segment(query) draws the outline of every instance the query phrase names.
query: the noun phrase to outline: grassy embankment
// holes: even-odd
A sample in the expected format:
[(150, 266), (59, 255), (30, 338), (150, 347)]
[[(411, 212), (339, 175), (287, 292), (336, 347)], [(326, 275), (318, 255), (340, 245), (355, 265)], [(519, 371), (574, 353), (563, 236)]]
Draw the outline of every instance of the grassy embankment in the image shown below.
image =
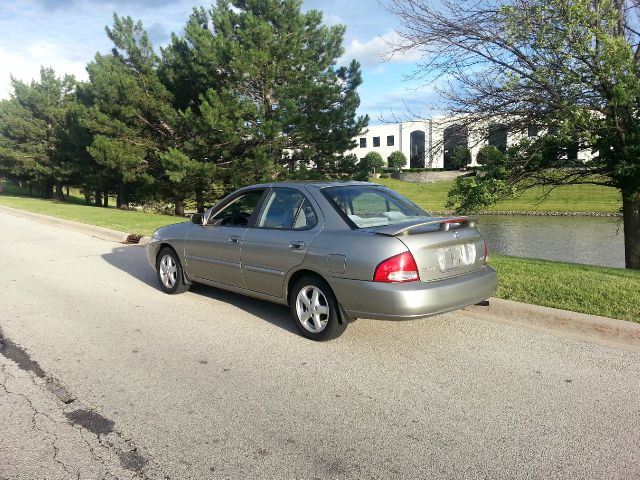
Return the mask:
[[(539, 212), (596, 212), (617, 213), (621, 207), (621, 198), (619, 193), (615, 188), (592, 185), (575, 185), (555, 188), (543, 202), (538, 202), (543, 192), (540, 188), (534, 188), (525, 192), (517, 198), (501, 202), (486, 210), (490, 211)], [(372, 179), (372, 181), (385, 185), (395, 190), (429, 211), (441, 212), (447, 210), (445, 206), (448, 192), (453, 185), (453, 181), (420, 184), (404, 182), (392, 179)]]
[(526, 303), (546, 306), (584, 313), (626, 320), (640, 323), (640, 271), (625, 269), (600, 267), (542, 260), (494, 255), (490, 257), (490, 264), (499, 272), (499, 287), (496, 297)]
[[(501, 298), (632, 321), (640, 322), (640, 303), (637, 298), (640, 287), (640, 272), (628, 270), (493, 255), (490, 262), (499, 272), (500, 284), (497, 296)], [(176, 217), (133, 211), (121, 211), (114, 208), (100, 208), (83, 206), (80, 198), (72, 196), (67, 204), (22, 196), (17, 189), (5, 186), (5, 192), (0, 195), (0, 205), (12, 207), (71, 220), (148, 236), (156, 227), (179, 221)], [(565, 198), (551, 197), (553, 207), (546, 208), (560, 211), (614, 211), (618, 208), (617, 197), (607, 190), (591, 189), (584, 193), (580, 192), (580, 187), (569, 194), (574, 203), (570, 203)], [(448, 187), (439, 183), (427, 185), (408, 184), (391, 180), (381, 180), (386, 184), (411, 198), (428, 209), (438, 211), (443, 209)], [(518, 202), (525, 207), (520, 210), (533, 210), (532, 206), (522, 198)], [(513, 203), (509, 210), (515, 210), (518, 203)], [(500, 206), (499, 211), (508, 209)]]
[(27, 196), (25, 191), (13, 186), (4, 184), (4, 191), (0, 196), (0, 205), (87, 224), (95, 225), (135, 234), (144, 235), (149, 235), (159, 227), (184, 220), (174, 216), (163, 215), (134, 211), (123, 211), (112, 207), (108, 208), (93, 207), (84, 205), (84, 201), (77, 192), (72, 191), (66, 202), (60, 202), (35, 198)]

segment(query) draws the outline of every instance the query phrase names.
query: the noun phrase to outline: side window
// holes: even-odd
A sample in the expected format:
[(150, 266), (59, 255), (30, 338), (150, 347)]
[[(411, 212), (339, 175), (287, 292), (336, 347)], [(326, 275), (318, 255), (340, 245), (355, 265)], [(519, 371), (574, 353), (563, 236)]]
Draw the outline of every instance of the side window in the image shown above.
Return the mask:
[(245, 226), (246, 226), (258, 203), (264, 191), (265, 190), (252, 190), (236, 198), (207, 220), (209, 225)]
[(265, 202), (265, 205), (256, 226), (263, 228), (284, 229), (307, 229), (313, 227), (317, 222), (316, 214), (311, 205), (301, 192), (291, 189), (284, 188), (282, 189), (275, 189), (270, 193)]
[(313, 228), (318, 222), (316, 214), (308, 199), (305, 198), (297, 215), (295, 221), (293, 228), (297, 230)]

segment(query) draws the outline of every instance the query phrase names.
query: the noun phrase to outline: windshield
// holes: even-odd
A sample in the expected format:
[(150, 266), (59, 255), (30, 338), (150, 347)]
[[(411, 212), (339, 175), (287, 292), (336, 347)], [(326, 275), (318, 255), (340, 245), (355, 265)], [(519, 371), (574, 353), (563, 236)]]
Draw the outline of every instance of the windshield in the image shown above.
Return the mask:
[(395, 224), (417, 219), (431, 218), (428, 213), (404, 197), (385, 187), (368, 185), (331, 187), (323, 189), (323, 193), (338, 212), (350, 222), (356, 228), (372, 227)]

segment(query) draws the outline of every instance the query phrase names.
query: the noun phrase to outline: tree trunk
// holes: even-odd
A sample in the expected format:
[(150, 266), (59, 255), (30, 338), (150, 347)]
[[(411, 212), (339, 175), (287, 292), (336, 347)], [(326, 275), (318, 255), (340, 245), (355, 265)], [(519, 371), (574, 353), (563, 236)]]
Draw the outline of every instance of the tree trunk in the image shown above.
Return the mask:
[(28, 183), (29, 192), (29, 196), (33, 196), (33, 186), (31, 182)]
[(204, 213), (205, 211), (203, 196), (202, 192), (197, 192), (195, 196), (196, 197), (197, 213)]
[(120, 209), (128, 210), (129, 208), (128, 202), (125, 190), (124, 185), (122, 182), (118, 184), (117, 197), (116, 201), (117, 203), (117, 208)]
[(66, 189), (66, 195), (68, 198), (69, 194), (70, 188), (67, 184)]
[(51, 183), (47, 182), (44, 186), (42, 190), (42, 198), (45, 199), (52, 199), (53, 197), (53, 186)]
[(104, 194), (103, 206), (104, 208), (108, 208), (109, 204), (109, 196), (108, 191), (105, 191)]
[(102, 207), (102, 192), (100, 191), (96, 191), (95, 194), (95, 206), (100, 207)]
[(55, 199), (59, 201), (65, 201), (65, 198), (63, 190), (63, 185), (60, 183), (56, 183), (55, 186)]
[(175, 199), (175, 208), (174, 212), (176, 216), (184, 216), (184, 204), (182, 200)]
[(640, 192), (635, 192), (630, 194), (623, 194), (623, 215), (624, 229), (625, 251), (625, 262), (626, 268), (640, 270)]
[(84, 191), (85, 205), (91, 205), (91, 193), (87, 190)]

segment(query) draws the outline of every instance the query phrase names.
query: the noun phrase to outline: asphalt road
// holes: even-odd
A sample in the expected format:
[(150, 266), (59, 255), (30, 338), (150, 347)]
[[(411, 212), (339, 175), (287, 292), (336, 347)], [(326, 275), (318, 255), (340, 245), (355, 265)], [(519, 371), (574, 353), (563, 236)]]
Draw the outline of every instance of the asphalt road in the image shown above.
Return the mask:
[(25, 349), (47, 374), (56, 378), (81, 402), (112, 422), (121, 437), (133, 443), (154, 468), (144, 471), (150, 478), (161, 473), (170, 478), (320, 478), (640, 478), (640, 355), (516, 327), (473, 319), (458, 313), (410, 322), (357, 321), (336, 341), (319, 345), (297, 335), (286, 308), (201, 286), (176, 297), (161, 293), (141, 247), (125, 246), (0, 213), (0, 326), (6, 338)]

